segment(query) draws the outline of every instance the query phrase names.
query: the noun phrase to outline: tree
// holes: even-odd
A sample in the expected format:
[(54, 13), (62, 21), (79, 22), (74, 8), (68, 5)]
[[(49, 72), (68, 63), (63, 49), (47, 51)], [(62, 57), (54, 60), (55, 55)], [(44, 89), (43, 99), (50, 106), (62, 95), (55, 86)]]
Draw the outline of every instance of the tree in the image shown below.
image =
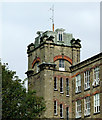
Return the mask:
[(15, 77), (16, 72), (13, 71), (8, 69), (7, 65), (2, 65), (2, 118), (11, 119), (15, 119), (15, 118), (24, 120), (28, 119), (27, 120), (31, 118), (31, 119), (36, 118), (38, 117), (40, 113), (42, 113), (45, 109), (45, 103), (43, 98), (37, 96), (35, 91), (30, 91), (26, 92), (26, 89), (24, 87), (24, 81), (22, 84), (21, 81), (16, 75)]

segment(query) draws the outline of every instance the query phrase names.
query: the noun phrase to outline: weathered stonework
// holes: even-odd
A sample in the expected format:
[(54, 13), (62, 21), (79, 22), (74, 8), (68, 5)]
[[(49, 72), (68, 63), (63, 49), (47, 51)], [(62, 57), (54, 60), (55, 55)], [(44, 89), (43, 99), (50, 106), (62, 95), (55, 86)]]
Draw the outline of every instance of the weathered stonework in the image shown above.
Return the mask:
[[(72, 95), (73, 108), (72, 111), (73, 115), (72, 118), (75, 118), (75, 114), (76, 106), (75, 108), (75, 103), (79, 98), (82, 102), (82, 114), (81, 118), (102, 118), (101, 115), (102, 117), (101, 112), (102, 114), (102, 108), (101, 108), (99, 113), (95, 114), (94, 113), (94, 98), (93, 98), (95, 94), (99, 93), (100, 95), (100, 102), (101, 100), (102, 95), (101, 97), (102, 92), (101, 94), (102, 91), (100, 85), (97, 86), (95, 87), (92, 86), (93, 80), (94, 71), (92, 70), (97, 66), (99, 66), (100, 72), (99, 74), (100, 82), (101, 85), (102, 78), (101, 76), (102, 66), (102, 61), (101, 63), (102, 57), (102, 53), (101, 53), (88, 59), (80, 63), (75, 65), (76, 66), (71, 66), (71, 70), (72, 74), (71, 73), (72, 80), (72, 84), (73, 88)], [(90, 104), (91, 108), (91, 112), (90, 115), (86, 117), (84, 114), (84, 101), (85, 97), (88, 97), (86, 96), (90, 96), (90, 100), (91, 106)], [(84, 88), (84, 72), (87, 70), (91, 71), (90, 72), (90, 89), (86, 90)], [(79, 73), (81, 76), (81, 93), (75, 93), (75, 78)]]
[[(96, 115), (93, 114), (93, 95), (97, 93), (98, 91), (100, 94), (100, 85), (94, 89), (91, 84), (90, 90), (84, 91), (84, 72), (87, 68), (91, 70), (91, 75), (90, 84), (93, 80), (92, 75), (93, 77), (93, 69), (97, 64), (98, 66), (99, 64), (101, 72), (102, 64), (100, 64), (100, 60), (102, 59), (102, 54), (95, 56), (94, 57), (80, 63), (80, 50), (81, 46), (80, 41), (79, 39), (75, 40), (72, 36), (72, 34), (66, 33), (64, 33), (64, 29), (57, 29), (55, 32), (51, 31), (41, 32), (37, 32), (38, 36), (35, 40), (35, 44), (31, 43), (28, 47), (27, 54), (28, 52), (28, 71), (26, 72), (28, 77), (28, 88), (32, 90), (36, 90), (37, 96), (41, 96), (45, 99), (46, 103), (46, 111), (39, 117), (46, 118), (60, 118), (60, 104), (64, 105), (63, 106), (63, 118), (66, 118), (66, 109), (68, 106), (69, 110), (69, 114), (68, 117), (71, 118), (75, 118), (76, 114), (75, 111), (76, 107), (75, 102), (78, 98), (82, 100), (82, 114), (81, 118), (85, 118), (84, 113), (84, 99), (87, 95), (91, 96), (91, 107), (92, 107), (90, 116), (89, 117), (93, 118), (97, 118), (102, 117), (100, 113)], [(77, 74), (81, 74), (81, 86), (81, 93), (77, 94), (75, 92), (75, 78)], [(59, 70), (59, 60), (64, 60), (64, 70)], [(66, 81), (67, 77), (69, 80), (69, 95), (67, 95), (66, 87)], [(60, 92), (60, 78), (63, 78), (63, 93)], [(57, 101), (57, 113), (55, 116), (54, 111), (54, 101)], [(55, 76), (57, 79), (57, 88), (58, 89), (54, 90), (54, 80)], [(62, 41), (58, 40), (59, 31), (60, 32), (62, 32)], [(100, 76), (102, 79), (101, 75), (100, 73)]]

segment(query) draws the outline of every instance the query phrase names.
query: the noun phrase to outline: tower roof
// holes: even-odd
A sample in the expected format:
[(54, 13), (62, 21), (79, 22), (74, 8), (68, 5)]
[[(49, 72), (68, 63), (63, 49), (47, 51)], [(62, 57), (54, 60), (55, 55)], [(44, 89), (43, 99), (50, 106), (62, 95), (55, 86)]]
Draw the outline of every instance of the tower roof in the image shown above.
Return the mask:
[(39, 31), (37, 32), (38, 36), (38, 37), (35, 38), (35, 44), (34, 42), (35, 46), (36, 47), (37, 47), (41, 44), (41, 40), (43, 36), (48, 36), (48, 37), (52, 36), (55, 38), (53, 39), (55, 44), (62, 45), (63, 44), (64, 45), (71, 46), (70, 40), (71, 41), (73, 37), (74, 36), (70, 33), (65, 33), (64, 31), (66, 30), (62, 28), (59, 28), (54, 31), (48, 31), (50, 30), (43, 32), (44, 31)]

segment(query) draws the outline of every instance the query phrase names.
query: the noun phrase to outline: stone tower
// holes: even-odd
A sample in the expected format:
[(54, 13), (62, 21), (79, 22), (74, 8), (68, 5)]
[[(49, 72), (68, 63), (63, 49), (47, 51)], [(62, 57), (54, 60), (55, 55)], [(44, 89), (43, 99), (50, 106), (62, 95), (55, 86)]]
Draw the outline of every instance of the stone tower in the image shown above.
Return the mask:
[(46, 110), (43, 114), (42, 117), (45, 118), (67, 118), (72, 116), (72, 92), (71, 74), (70, 67), (80, 62), (80, 50), (81, 46), (80, 41), (79, 39), (75, 40), (72, 35), (72, 34), (63, 32), (66, 30), (62, 29), (57, 29), (53, 32), (54, 31), (48, 31), (44, 32), (40, 31), (37, 32), (38, 36), (38, 37), (35, 38), (35, 42), (28, 45), (27, 53), (28, 55), (28, 69), (27, 73), (28, 79), (28, 88), (36, 90), (36, 92), (38, 96), (42, 96), (45, 100), (46, 102)]

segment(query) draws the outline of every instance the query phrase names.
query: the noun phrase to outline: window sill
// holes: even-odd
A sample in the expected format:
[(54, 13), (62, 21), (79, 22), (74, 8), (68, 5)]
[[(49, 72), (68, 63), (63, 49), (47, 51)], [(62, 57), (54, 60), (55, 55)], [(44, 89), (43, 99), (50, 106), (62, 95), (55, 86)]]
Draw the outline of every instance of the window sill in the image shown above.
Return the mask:
[(86, 88), (86, 89), (83, 90), (86, 91), (90, 90), (90, 88)]
[(58, 91), (58, 89), (54, 89), (54, 91)]
[(60, 117), (60, 119), (64, 119), (64, 117)]
[(64, 92), (60, 92), (60, 94), (64, 94)]
[(81, 115), (80, 117), (76, 117), (75, 119), (81, 119)]
[(90, 116), (90, 114), (88, 115), (84, 115), (85, 118)]
[(101, 85), (95, 85), (97, 86), (93, 86), (93, 88), (99, 87)]
[(54, 113), (54, 116), (58, 116), (57, 112), (55, 115)]
[(82, 92), (80, 90), (79, 92), (75, 92), (75, 94), (78, 94)]
[(69, 95), (66, 95), (66, 97), (69, 97)]
[(62, 40), (57, 40), (57, 42), (64, 43), (64, 40), (60, 41)]
[(65, 71), (65, 68), (59, 68), (59, 71)]
[(92, 115), (100, 114), (100, 111), (95, 113)]

